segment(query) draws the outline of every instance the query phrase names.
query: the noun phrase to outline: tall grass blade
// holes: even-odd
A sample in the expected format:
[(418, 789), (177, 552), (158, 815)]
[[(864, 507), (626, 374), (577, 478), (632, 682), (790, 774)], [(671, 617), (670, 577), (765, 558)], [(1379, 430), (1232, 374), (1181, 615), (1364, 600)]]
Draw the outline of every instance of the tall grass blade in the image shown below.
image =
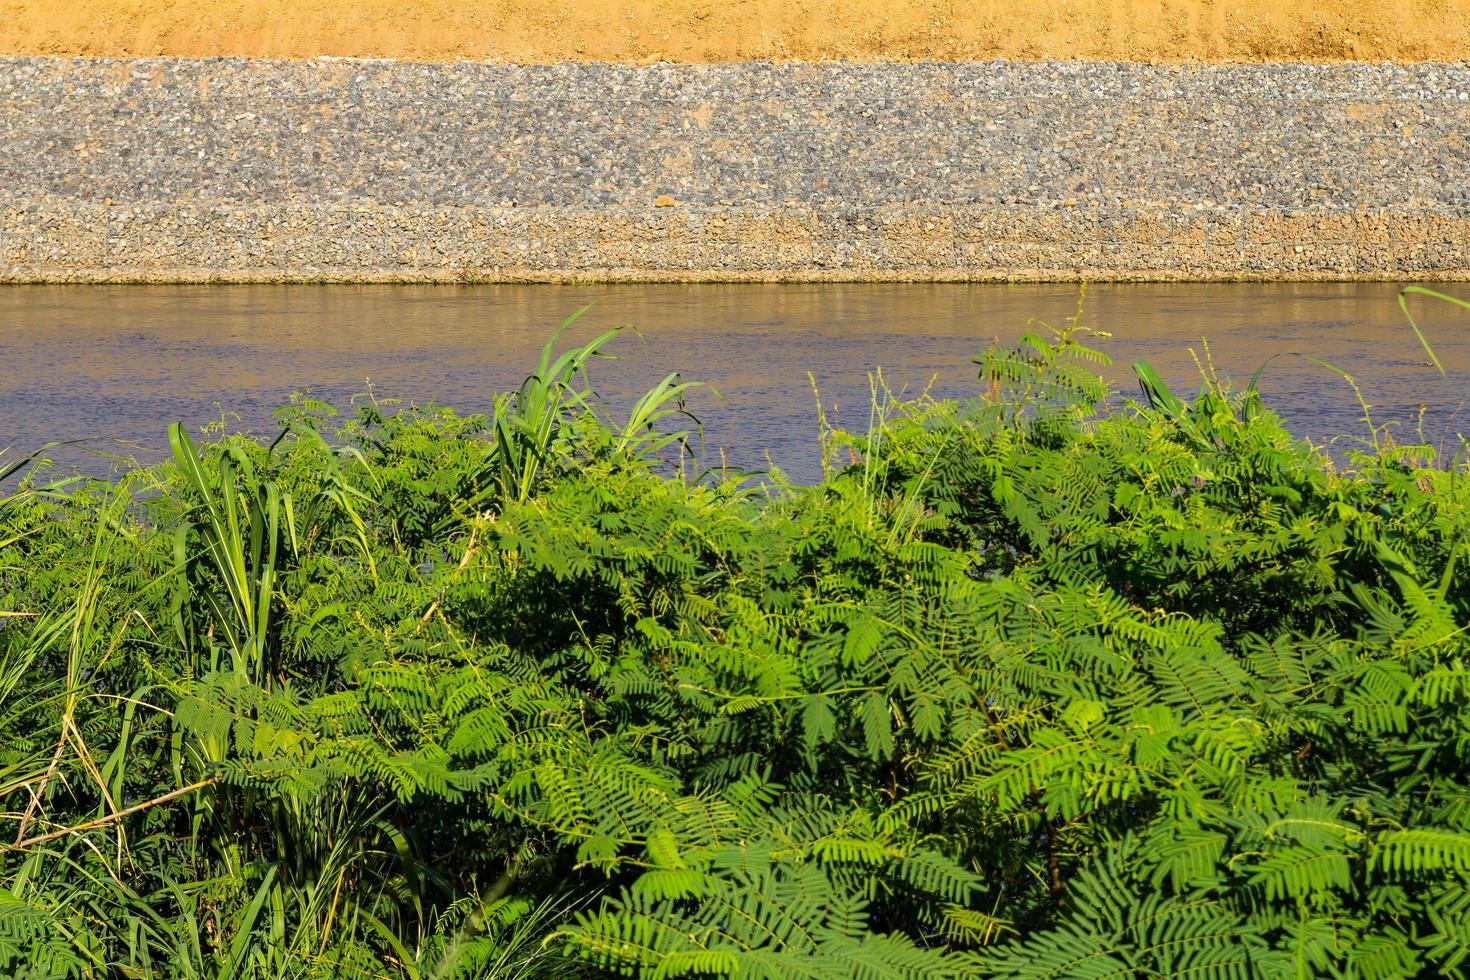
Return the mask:
[(1185, 412), (1187, 405), (1173, 393), (1148, 361), (1140, 360), (1134, 363), (1132, 367), (1146, 401), (1151, 407), (1168, 415), (1177, 418)]
[(1400, 290), (1398, 297), (1398, 303), (1420, 344), (1432, 364), (1442, 377), (1446, 376), (1445, 370), (1409, 308), (1406, 298), (1411, 295), (1422, 295), (1445, 302), (1466, 310), (1470, 310), (1470, 302), (1420, 286), (1407, 286)]

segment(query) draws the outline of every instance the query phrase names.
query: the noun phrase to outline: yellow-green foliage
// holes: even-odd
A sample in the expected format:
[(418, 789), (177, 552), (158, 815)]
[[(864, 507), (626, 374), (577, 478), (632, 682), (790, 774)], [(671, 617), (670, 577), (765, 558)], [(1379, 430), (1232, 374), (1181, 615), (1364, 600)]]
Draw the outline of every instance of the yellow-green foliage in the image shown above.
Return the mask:
[(1148, 404), (1099, 406), (1107, 388), (1086, 373), (1101, 358), (1069, 333), (983, 354), (976, 401), (885, 403), (871, 432), (826, 434), (826, 457), (853, 461), (816, 487), (776, 490), (663, 475), (667, 421), (685, 387), (669, 378), (619, 426), (576, 381), (591, 348), (553, 359), (488, 418), (371, 407), (346, 425), (296, 404), (270, 448), (237, 438), (196, 447), (176, 431), (174, 463), (53, 494), (22, 494), (0, 512), (0, 608), (17, 612), (0, 631), (0, 781), (15, 847), (0, 858), (0, 970), (21, 976), (765, 977), (1438, 976), (1470, 972), (1470, 591), (1461, 554), (1470, 538), (1466, 469), (1423, 448), (1380, 445), (1343, 471), (1286, 432), (1255, 396), (1208, 386), (1188, 404), (1140, 369)]

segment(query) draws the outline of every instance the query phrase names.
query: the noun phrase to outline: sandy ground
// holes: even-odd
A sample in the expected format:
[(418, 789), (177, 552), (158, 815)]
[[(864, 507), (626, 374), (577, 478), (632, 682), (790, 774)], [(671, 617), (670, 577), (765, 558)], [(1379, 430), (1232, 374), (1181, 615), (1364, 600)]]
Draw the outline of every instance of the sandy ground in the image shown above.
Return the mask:
[(1470, 58), (1470, 0), (598, 0), (0, 0), (0, 54), (239, 56), (306, 58), (327, 55), (442, 61), (466, 59), (535, 63), (574, 60), (709, 62), (736, 60), (939, 60), (1075, 58), (1154, 62), (1223, 61), (1465, 61)]

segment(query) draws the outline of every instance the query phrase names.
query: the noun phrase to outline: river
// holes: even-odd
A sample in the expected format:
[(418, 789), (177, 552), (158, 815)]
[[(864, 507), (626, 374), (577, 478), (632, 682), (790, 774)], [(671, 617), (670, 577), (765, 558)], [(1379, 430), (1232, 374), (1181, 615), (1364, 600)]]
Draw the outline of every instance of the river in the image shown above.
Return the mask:
[[(443, 403), (465, 412), (486, 411), (496, 391), (513, 387), (530, 371), (549, 332), (568, 314), (593, 304), (566, 336), (570, 342), (623, 323), (635, 329), (610, 347), (623, 358), (595, 365), (593, 382), (615, 410), (670, 370), (713, 385), (691, 403), (704, 424), (707, 457), (758, 469), (774, 462), (799, 481), (817, 475), (817, 425), (810, 371), (830, 412), (854, 426), (867, 418), (867, 372), (879, 366), (892, 387), (915, 391), (933, 379), (935, 394), (958, 397), (975, 392), (973, 355), (991, 340), (1014, 341), (1033, 317), (1058, 326), (1077, 309), (1078, 289), (1073, 285), (824, 284), (816, 285), (454, 286), (0, 286), (0, 444), (21, 452), (51, 440), (85, 439), (89, 449), (153, 459), (165, 452), (165, 424), (178, 418), (196, 427), (215, 419), (257, 434), (274, 433), (270, 411), (295, 391), (307, 391), (346, 410), (370, 388), (377, 397)], [(1130, 362), (1145, 356), (1182, 395), (1199, 387), (1191, 348), (1242, 382), (1271, 357), (1260, 384), (1267, 400), (1299, 434), (1316, 439), (1367, 433), (1355, 396), (1341, 378), (1298, 354), (1330, 361), (1356, 377), (1380, 421), (1399, 419), (1408, 440), (1423, 404), (1425, 436), (1455, 446), (1470, 364), (1470, 314), (1421, 299), (1413, 305), (1450, 376), (1442, 380), (1427, 363), (1388, 284), (1163, 284), (1092, 286), (1086, 291), (1083, 322), (1114, 334), (1097, 342), (1116, 359), (1110, 374), (1131, 394)], [(63, 465), (105, 471), (108, 458), (70, 449), (58, 455)]]

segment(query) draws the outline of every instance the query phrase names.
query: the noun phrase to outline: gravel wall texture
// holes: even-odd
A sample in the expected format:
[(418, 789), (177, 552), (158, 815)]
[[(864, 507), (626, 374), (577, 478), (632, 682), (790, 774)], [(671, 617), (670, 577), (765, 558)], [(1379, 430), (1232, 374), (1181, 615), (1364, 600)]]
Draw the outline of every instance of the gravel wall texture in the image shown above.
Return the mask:
[(914, 279), (1470, 279), (1470, 67), (1447, 65), (1262, 65), (1167, 67), (1097, 63), (582, 65), (417, 64), (358, 61), (0, 58), (0, 281), (328, 280), (391, 281)]

